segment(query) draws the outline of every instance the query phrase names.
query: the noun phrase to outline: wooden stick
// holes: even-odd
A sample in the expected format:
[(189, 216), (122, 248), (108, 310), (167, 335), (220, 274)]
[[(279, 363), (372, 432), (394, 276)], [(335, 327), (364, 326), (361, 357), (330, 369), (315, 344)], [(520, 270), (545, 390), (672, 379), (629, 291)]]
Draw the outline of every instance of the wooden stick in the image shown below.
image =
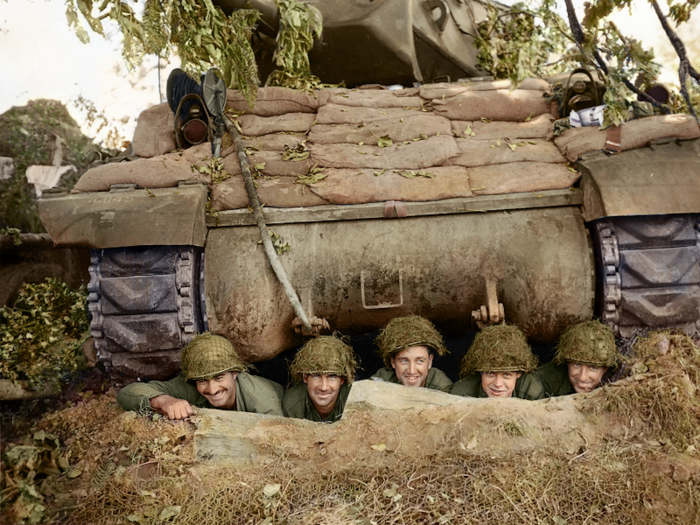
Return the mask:
[(259, 229), (266, 255), (292, 306), (297, 317), (302, 321), (304, 328), (308, 333), (312, 333), (312, 327), (296, 294), (281, 264), (270, 239), (270, 235), (265, 222), (255, 188), (244, 143), (235, 125), (224, 115), (224, 121), (227, 129), (233, 138), (245, 184), (256, 222)]

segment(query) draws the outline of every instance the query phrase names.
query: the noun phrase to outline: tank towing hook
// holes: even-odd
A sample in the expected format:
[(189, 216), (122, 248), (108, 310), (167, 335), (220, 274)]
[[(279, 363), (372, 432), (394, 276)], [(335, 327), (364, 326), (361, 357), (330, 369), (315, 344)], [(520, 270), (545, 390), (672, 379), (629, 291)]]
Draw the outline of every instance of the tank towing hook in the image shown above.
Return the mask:
[(486, 305), (481, 305), (479, 309), (472, 311), (471, 316), (473, 322), (477, 325), (480, 330), (487, 326), (505, 323), (504, 305), (498, 301), (497, 294), (497, 281), (492, 278), (487, 278), (486, 283)]

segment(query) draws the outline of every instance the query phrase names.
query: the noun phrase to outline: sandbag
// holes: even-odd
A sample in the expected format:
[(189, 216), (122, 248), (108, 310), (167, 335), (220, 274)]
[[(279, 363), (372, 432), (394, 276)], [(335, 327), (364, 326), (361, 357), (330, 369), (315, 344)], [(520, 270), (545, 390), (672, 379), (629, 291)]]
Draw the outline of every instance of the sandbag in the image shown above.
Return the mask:
[(300, 143), (308, 137), (303, 134), (293, 134), (283, 133), (281, 134), (273, 134), (251, 137), (246, 137), (243, 139), (246, 147), (254, 148), (260, 151), (284, 151), (285, 145), (291, 148), (295, 148)]
[[(675, 114), (636, 119), (622, 124), (621, 135), (621, 152), (646, 146), (651, 141), (669, 137), (673, 137), (681, 139), (690, 139), (700, 137), (700, 128), (693, 117), (685, 114)], [(607, 130), (601, 130), (596, 127), (582, 127), (567, 130), (561, 135), (555, 138), (554, 142), (568, 159), (573, 162), (586, 152), (601, 150), (605, 147), (607, 136)]]
[(173, 151), (177, 148), (174, 127), (174, 116), (168, 104), (164, 103), (153, 106), (145, 110), (139, 115), (132, 143), (134, 155), (144, 158), (150, 158)]
[(239, 117), (238, 121), (243, 135), (252, 136), (257, 136), (281, 132), (307, 132), (317, 118), (314, 113), (290, 113), (282, 115), (270, 117), (264, 117), (246, 114)]
[[(298, 161), (287, 161), (283, 160), (282, 152), (276, 151), (260, 151), (248, 156), (251, 166), (262, 165), (264, 162), (264, 167), (258, 169), (266, 176), (296, 177), (307, 174), (309, 168), (315, 164), (308, 159)], [(223, 165), (227, 172), (232, 175), (241, 174), (239, 159), (235, 152), (223, 158)]]
[[(506, 79), (492, 82), (481, 82), (473, 83), (469, 82), (451, 83), (439, 83), (426, 85), (420, 88), (420, 96), (427, 100), (447, 98), (469, 91), (482, 91), (505, 90), (510, 90), (511, 86), (511, 81)], [(546, 80), (529, 78), (523, 81), (516, 89), (527, 90), (544, 92), (550, 89), (550, 85)]]
[(328, 103), (357, 107), (382, 108), (398, 108), (411, 107), (420, 109), (424, 102), (419, 96), (413, 96), (397, 97), (392, 91), (382, 90), (360, 90), (330, 96)]
[(476, 195), (490, 195), (512, 193), (532, 192), (557, 189), (563, 189), (571, 187), (581, 174), (570, 171), (564, 164), (546, 164), (538, 162), (520, 162), (516, 163), (470, 168), (467, 171), (469, 177), (471, 190)]
[(416, 111), (423, 111), (414, 109), (408, 110), (396, 108), (380, 108), (350, 107), (342, 105), (330, 103), (319, 108), (317, 115), (317, 120), (318, 124), (357, 124), (372, 122), (377, 120), (405, 118), (416, 114)]
[(228, 90), (226, 107), (233, 110), (266, 117), (275, 116), (291, 113), (315, 113), (319, 105), (319, 99), (315, 96), (304, 92), (282, 87), (263, 87), (258, 89), (256, 103), (251, 109), (242, 94), (236, 90)]
[(333, 168), (366, 168), (389, 169), (407, 169), (411, 170), (441, 165), (450, 158), (459, 155), (459, 150), (453, 137), (440, 135), (415, 142), (411, 141), (407, 144), (400, 143), (382, 148), (377, 146), (350, 144), (314, 144), (310, 146), (312, 162), (322, 167)]
[[(302, 184), (296, 184), (293, 178), (286, 177), (275, 179), (268, 179), (258, 178), (257, 194), (260, 202), (267, 208), (276, 207), (302, 207), (329, 204), (330, 202), (320, 197)], [(211, 207), (213, 211), (247, 208), (250, 204), (242, 175), (238, 175), (219, 183), (212, 185), (211, 194)]]
[(204, 143), (177, 153), (172, 153), (146, 159), (139, 159), (134, 161), (105, 164), (91, 169), (84, 173), (75, 186), (73, 191), (82, 192), (109, 191), (111, 184), (135, 184), (140, 188), (157, 188), (176, 187), (180, 181), (194, 180), (207, 183), (211, 182), (211, 176), (192, 169), (192, 165), (205, 166), (211, 158), (211, 143)]
[(548, 106), (540, 91), (524, 90), (519, 89), (512, 91), (504, 90), (482, 91), (469, 91), (444, 99), (432, 99), (431, 106), (433, 111), (452, 120), (463, 120), (472, 121), (486, 118), (495, 121), (510, 121), (521, 122), (528, 118), (533, 118), (548, 112)]
[[(512, 122), (494, 121), (490, 122), (476, 121), (451, 121), (452, 132), (455, 136), (466, 137), (468, 136), (475, 139), (540, 139), (551, 140), (553, 133), (554, 117), (550, 114), (544, 114), (525, 122)], [(472, 135), (467, 135), (467, 128), (470, 128)]]
[(374, 170), (329, 169), (324, 172), (328, 176), (323, 180), (310, 186), (314, 193), (334, 204), (360, 204), (390, 200), (413, 201), (429, 201), (460, 197), (468, 197), (472, 195), (466, 168), (455, 167), (432, 167), (422, 170), (433, 175), (433, 178), (418, 176), (407, 178), (392, 170), (388, 170), (377, 177)]
[[(456, 139), (458, 147), (462, 154), (446, 161), (445, 165), (459, 165), (467, 167), (471, 167), (529, 161), (545, 163), (567, 163), (566, 159), (552, 142), (541, 140), (530, 140), (526, 142), (521, 140), (508, 142), (501, 141), (499, 146), (497, 140)], [(511, 144), (515, 149), (510, 148)]]
[(337, 125), (317, 124), (309, 131), (309, 142), (316, 144), (353, 143), (377, 144), (377, 138), (387, 135), (396, 142), (418, 138), (422, 135), (431, 136), (439, 134), (449, 136), (451, 132), (450, 121), (431, 113), (417, 113), (411, 112), (404, 117), (378, 120), (370, 122), (363, 126), (356, 124), (341, 124)]

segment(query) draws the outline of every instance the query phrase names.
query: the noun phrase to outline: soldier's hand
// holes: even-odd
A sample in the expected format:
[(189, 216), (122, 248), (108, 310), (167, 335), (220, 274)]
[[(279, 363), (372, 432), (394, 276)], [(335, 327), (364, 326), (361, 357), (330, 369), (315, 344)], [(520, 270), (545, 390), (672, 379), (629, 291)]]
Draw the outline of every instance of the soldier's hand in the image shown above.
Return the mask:
[(150, 399), (151, 407), (156, 411), (166, 416), (172, 420), (184, 419), (193, 415), (193, 409), (188, 401), (182, 399), (178, 399), (168, 395), (161, 395)]

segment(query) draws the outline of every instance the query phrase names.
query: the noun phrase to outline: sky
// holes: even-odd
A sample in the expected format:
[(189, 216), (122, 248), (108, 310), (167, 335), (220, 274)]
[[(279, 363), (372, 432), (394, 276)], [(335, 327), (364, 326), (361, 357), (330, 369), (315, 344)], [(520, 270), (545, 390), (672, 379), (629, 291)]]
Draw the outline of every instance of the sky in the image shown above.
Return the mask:
[[(147, 57), (141, 70), (128, 72), (121, 58), (120, 46), (121, 36), (114, 26), (108, 33), (108, 40), (90, 32), (91, 42), (87, 45), (82, 44), (67, 25), (64, 0), (0, 0), (0, 114), (15, 105), (23, 105), (34, 98), (50, 98), (60, 100), (67, 105), (75, 119), (82, 124), (85, 119), (72, 103), (80, 96), (91, 101), (118, 125), (122, 136), (128, 140), (132, 137), (136, 119), (142, 110), (159, 103), (164, 95), (164, 86), (159, 94), (158, 74), (155, 57)], [(655, 48), (657, 55), (672, 61), (663, 78), (666, 82), (677, 83), (677, 60), (665, 38), (651, 9), (645, 1), (637, 0), (639, 7), (631, 16), (625, 12), (616, 16), (615, 21), (623, 33), (634, 37)], [(680, 34), (686, 43), (694, 41), (700, 33), (700, 13), (698, 11)], [(170, 64), (161, 63), (161, 83), (163, 87), (171, 69), (180, 65), (176, 56)], [(94, 136), (94, 130), (83, 128), (88, 135)], [(584, 2), (575, 0), (575, 4), (580, 7)], [(117, 123), (122, 119), (128, 119), (126, 123)]]

